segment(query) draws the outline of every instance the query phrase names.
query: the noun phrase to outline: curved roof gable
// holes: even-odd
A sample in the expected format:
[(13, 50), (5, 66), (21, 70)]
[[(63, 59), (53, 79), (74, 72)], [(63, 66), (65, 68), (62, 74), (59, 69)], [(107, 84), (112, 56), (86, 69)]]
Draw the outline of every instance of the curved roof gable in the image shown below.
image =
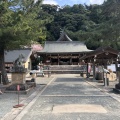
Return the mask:
[(105, 62), (102, 60), (107, 60), (105, 61), (110, 60), (111, 60), (111, 59), (115, 61), (118, 56), (119, 51), (114, 49), (110, 47), (101, 47), (93, 51), (88, 53), (79, 59), (81, 60), (85, 60), (90, 61), (91, 60), (92, 62), (94, 58), (98, 60), (96, 61), (100, 63)]
[(18, 49), (9, 51), (5, 51), (5, 62), (12, 63), (14, 62), (12, 61), (14, 61), (18, 58), (20, 54), (24, 54), (22, 55), (26, 58), (24, 58), (24, 62), (26, 62), (31, 55), (32, 53), (32, 49), (31, 48), (27, 48), (25, 49)]
[(72, 41), (64, 31), (62, 32), (60, 38), (56, 41)]
[(63, 30), (60, 37), (57, 41), (46, 41), (45, 45), (44, 46), (43, 50), (37, 52), (42, 53), (75, 53), (84, 52), (88, 52), (92, 50), (87, 49), (86, 44), (85, 46), (84, 42), (76, 41), (72, 41)]
[(73, 53), (84, 52), (88, 52), (92, 50), (87, 49), (86, 45), (82, 42), (76, 41), (68, 42), (70, 41), (56, 41), (58, 42), (54, 41), (56, 42), (52, 41), (46, 41), (45, 45), (43, 50), (37, 52), (44, 53)]

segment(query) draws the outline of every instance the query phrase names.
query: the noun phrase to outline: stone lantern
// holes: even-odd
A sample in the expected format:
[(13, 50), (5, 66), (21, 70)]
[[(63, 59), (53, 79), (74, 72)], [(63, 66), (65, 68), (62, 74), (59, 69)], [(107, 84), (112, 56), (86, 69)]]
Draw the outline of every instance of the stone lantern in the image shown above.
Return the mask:
[(11, 72), (12, 76), (12, 80), (11, 85), (6, 88), (6, 91), (16, 91), (17, 89), (17, 85), (21, 86), (20, 87), (20, 91), (24, 91), (28, 89), (29, 87), (26, 83), (25, 78), (26, 80), (26, 76), (27, 70), (25, 69), (24, 62), (24, 57), (21, 53), (18, 58), (14, 61), (13, 66), (13, 68)]
[(116, 70), (118, 77), (118, 84), (115, 85), (115, 88), (113, 88), (113, 92), (114, 91), (118, 93), (120, 93), (120, 66), (118, 64), (120, 61), (120, 54), (119, 52), (117, 59), (117, 72)]
[(12, 84), (24, 84), (25, 82), (26, 73), (27, 71), (24, 66), (24, 57), (21, 53), (19, 56), (15, 61), (13, 65), (12, 74)]

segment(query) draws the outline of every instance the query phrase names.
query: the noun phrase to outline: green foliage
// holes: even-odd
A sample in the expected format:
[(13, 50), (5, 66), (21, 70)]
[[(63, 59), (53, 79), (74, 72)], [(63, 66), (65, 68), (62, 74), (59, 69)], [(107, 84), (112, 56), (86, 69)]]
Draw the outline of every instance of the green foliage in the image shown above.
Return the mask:
[[(91, 6), (86, 5), (82, 6), (84, 5), (77, 4), (72, 6), (67, 5), (62, 7), (62, 8), (57, 9), (57, 11), (54, 10), (54, 12), (49, 12), (54, 18), (52, 23), (47, 24), (47, 40), (56, 40), (59, 38), (60, 34), (60, 28), (65, 28), (68, 34), (72, 40), (83, 41), (86, 43), (88, 48), (91, 49), (95, 49), (101, 46), (110, 46), (116, 49), (120, 49), (120, 21), (120, 0), (107, 0), (101, 5), (89, 5)], [(52, 6), (49, 8), (53, 7), (52, 9), (53, 11), (54, 6)]]
[(38, 0), (37, 3), (34, 3), (34, 0), (14, 0), (10, 1), (6, 0), (1, 0), (0, 3), (0, 49), (10, 49), (21, 47), (28, 44), (31, 44), (31, 42), (36, 41), (41, 42), (39, 43), (44, 43), (45, 40), (53, 41), (58, 39), (60, 35), (60, 30), (61, 28), (65, 28), (67, 32), (71, 39), (79, 41), (84, 41), (90, 49), (96, 49), (97, 47), (106, 45), (119, 49), (120, 43), (119, 44), (120, 38), (120, 22), (119, 24), (120, 18), (120, 1), (118, 0), (109, 0), (105, 1), (102, 5), (89, 5), (91, 6), (86, 5), (76, 4), (72, 6), (67, 5), (60, 8), (59, 6), (53, 5), (41, 5), (42, 0)]
[(2, 0), (0, 3), (0, 49), (12, 49), (22, 47), (25, 45), (28, 45), (32, 43), (30, 42), (37, 41), (44, 41), (46, 37), (46, 33), (45, 24), (50, 22), (48, 21), (50, 21), (48, 17), (46, 16), (42, 17), (40, 13), (42, 12), (41, 7), (41, 0), (38, 0), (35, 4), (34, 0), (26, 1), (28, 0), (11, 0), (13, 1), (7, 0)]
[(44, 43), (44, 42), (46, 38), (46, 30), (45, 26), (46, 24), (51, 22), (53, 18), (52, 19), (51, 15), (47, 16), (48, 14), (44, 12), (41, 8), (41, 1), (43, 0), (37, 0), (37, 2), (34, 2), (34, 0), (0, 0), (0, 70), (2, 74), (2, 80), (4, 84), (7, 84), (8, 82), (6, 75), (7, 77), (7, 75), (5, 71), (4, 56), (4, 50), (8, 50), (17, 48), (17, 49), (33, 43), (37, 41), (37, 42)]

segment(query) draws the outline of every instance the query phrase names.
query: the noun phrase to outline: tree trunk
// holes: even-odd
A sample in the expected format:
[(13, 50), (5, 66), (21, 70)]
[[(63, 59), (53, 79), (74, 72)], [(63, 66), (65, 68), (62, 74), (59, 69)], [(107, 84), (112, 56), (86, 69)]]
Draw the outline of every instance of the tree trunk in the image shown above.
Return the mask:
[(2, 82), (4, 84), (8, 84), (9, 83), (7, 73), (5, 67), (4, 54), (4, 49), (2, 50), (0, 50), (0, 69)]

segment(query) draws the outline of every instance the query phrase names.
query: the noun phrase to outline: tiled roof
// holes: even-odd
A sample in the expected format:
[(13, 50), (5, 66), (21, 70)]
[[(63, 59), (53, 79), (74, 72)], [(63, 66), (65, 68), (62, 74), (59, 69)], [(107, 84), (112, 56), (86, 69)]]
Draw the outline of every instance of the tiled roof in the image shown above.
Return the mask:
[(23, 54), (24, 58), (25, 56), (24, 61), (26, 62), (32, 53), (32, 52), (31, 48), (26, 48), (28, 49), (21, 49), (8, 51), (5, 51), (5, 61), (6, 63), (10, 63), (14, 61), (18, 58), (20, 54)]
[(37, 52), (40, 53), (73, 53), (86, 52), (93, 51), (88, 49), (87, 49), (86, 45), (82, 42), (76, 41), (54, 41), (56, 42), (52, 41), (46, 41), (45, 45), (44, 46), (43, 50)]

